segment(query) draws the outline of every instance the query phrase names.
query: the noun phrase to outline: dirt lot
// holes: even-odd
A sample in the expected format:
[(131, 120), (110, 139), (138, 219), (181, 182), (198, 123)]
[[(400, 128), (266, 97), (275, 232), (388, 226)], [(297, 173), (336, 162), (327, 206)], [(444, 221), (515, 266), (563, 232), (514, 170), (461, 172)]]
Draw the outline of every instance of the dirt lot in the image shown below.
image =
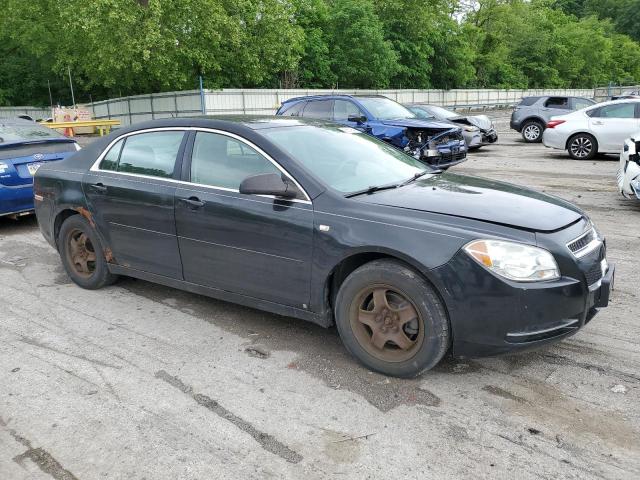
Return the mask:
[(616, 290), (611, 304), (577, 335), (554, 346), (533, 353), (465, 361), (447, 359), (433, 371), (411, 381), (386, 378), (361, 368), (345, 353), (335, 331), (131, 279), (100, 291), (84, 291), (73, 285), (65, 275), (56, 253), (42, 240), (33, 218), (0, 222), (0, 479), (53, 479), (366, 478), (592, 478), (625, 479), (640, 478), (640, 336), (638, 296), (640, 281), (640, 202), (623, 201), (615, 190), (615, 157), (579, 163), (539, 145), (526, 145), (500, 121), (500, 143), (473, 154), (457, 171), (509, 181), (555, 194), (574, 202), (586, 210), (609, 240), (609, 260), (617, 264)]

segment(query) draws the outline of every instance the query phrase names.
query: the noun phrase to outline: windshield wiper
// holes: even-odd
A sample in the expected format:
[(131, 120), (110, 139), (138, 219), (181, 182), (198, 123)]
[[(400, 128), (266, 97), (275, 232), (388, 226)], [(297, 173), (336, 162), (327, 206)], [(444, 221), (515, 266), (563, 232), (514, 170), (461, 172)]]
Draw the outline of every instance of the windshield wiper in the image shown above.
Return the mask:
[(412, 177), (405, 181), (399, 184), (398, 186), (401, 187), (409, 184), (429, 173), (433, 174), (442, 173), (442, 170), (439, 170), (435, 169), (433, 170), (426, 170), (421, 172), (415, 173)]
[(389, 185), (371, 186), (364, 189), (346, 194), (344, 198), (350, 198), (361, 195), (368, 194), (383, 190), (394, 189), (400, 186), (400, 184), (387, 184)]

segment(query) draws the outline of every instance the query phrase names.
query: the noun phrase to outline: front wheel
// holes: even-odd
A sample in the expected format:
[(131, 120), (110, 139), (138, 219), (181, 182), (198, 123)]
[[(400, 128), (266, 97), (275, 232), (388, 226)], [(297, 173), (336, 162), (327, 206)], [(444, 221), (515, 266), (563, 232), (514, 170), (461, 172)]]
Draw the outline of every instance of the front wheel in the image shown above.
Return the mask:
[(447, 352), (450, 342), (450, 330), (444, 307), (432, 286), (413, 270), (394, 260), (378, 260), (366, 264), (352, 272), (342, 284), (336, 298), (335, 313), (337, 329), (347, 350), (368, 368), (387, 375), (402, 377), (413, 377), (435, 366)]
[(588, 160), (593, 158), (597, 152), (597, 142), (591, 134), (581, 133), (573, 136), (568, 142), (568, 152), (571, 158), (577, 160)]

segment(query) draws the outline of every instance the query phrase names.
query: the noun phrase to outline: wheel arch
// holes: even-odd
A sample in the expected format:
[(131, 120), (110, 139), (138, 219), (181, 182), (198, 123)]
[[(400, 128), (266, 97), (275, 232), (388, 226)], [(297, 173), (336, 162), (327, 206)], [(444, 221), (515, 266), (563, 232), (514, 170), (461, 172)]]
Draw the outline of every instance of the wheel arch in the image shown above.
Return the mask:
[(581, 134), (588, 135), (594, 139), (596, 153), (598, 153), (599, 149), (599, 142), (597, 137), (593, 133), (586, 131), (576, 131), (578, 132), (571, 133), (567, 138), (565, 145), (565, 150), (569, 150), (569, 145), (572, 139), (576, 136)]
[(396, 261), (415, 271), (418, 275), (432, 286), (444, 308), (452, 339), (453, 335), (448, 305), (444, 297), (441, 292), (441, 287), (430, 272), (416, 260), (399, 252), (385, 249), (364, 249), (351, 253), (340, 260), (331, 270), (325, 279), (324, 292), (324, 296), (332, 325), (334, 322), (334, 316), (333, 312), (335, 305), (335, 299), (340, 288), (345, 279), (355, 270), (365, 264), (373, 261), (385, 259)]
[(543, 129), (546, 129), (547, 120), (546, 122), (542, 117), (535, 115), (537, 116), (530, 116), (521, 121), (521, 130), (523, 130), (525, 125), (529, 122), (535, 122), (540, 123), (543, 127)]
[(53, 226), (53, 238), (57, 247), (58, 243), (58, 238), (61, 227), (64, 222), (70, 217), (74, 215), (79, 215), (80, 213), (75, 209), (69, 208), (65, 208), (57, 213), (54, 219)]

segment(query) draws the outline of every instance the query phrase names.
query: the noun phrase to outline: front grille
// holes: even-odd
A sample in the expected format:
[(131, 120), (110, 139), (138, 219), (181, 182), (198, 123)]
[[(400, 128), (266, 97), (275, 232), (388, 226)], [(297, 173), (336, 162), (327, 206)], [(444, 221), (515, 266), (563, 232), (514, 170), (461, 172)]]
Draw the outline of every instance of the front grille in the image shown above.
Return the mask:
[(441, 154), (438, 160), (438, 164), (443, 164), (452, 162), (462, 160), (467, 157), (466, 156), (466, 152), (458, 152), (460, 153), (448, 154)]
[(603, 276), (601, 264), (602, 260), (604, 260), (606, 256), (606, 248), (603, 244), (597, 252), (597, 260), (585, 274), (586, 281), (588, 286), (590, 286), (596, 283), (601, 280)]
[(591, 242), (594, 240), (594, 233), (593, 229), (590, 230), (567, 245), (569, 249), (572, 253), (576, 253), (584, 248)]

